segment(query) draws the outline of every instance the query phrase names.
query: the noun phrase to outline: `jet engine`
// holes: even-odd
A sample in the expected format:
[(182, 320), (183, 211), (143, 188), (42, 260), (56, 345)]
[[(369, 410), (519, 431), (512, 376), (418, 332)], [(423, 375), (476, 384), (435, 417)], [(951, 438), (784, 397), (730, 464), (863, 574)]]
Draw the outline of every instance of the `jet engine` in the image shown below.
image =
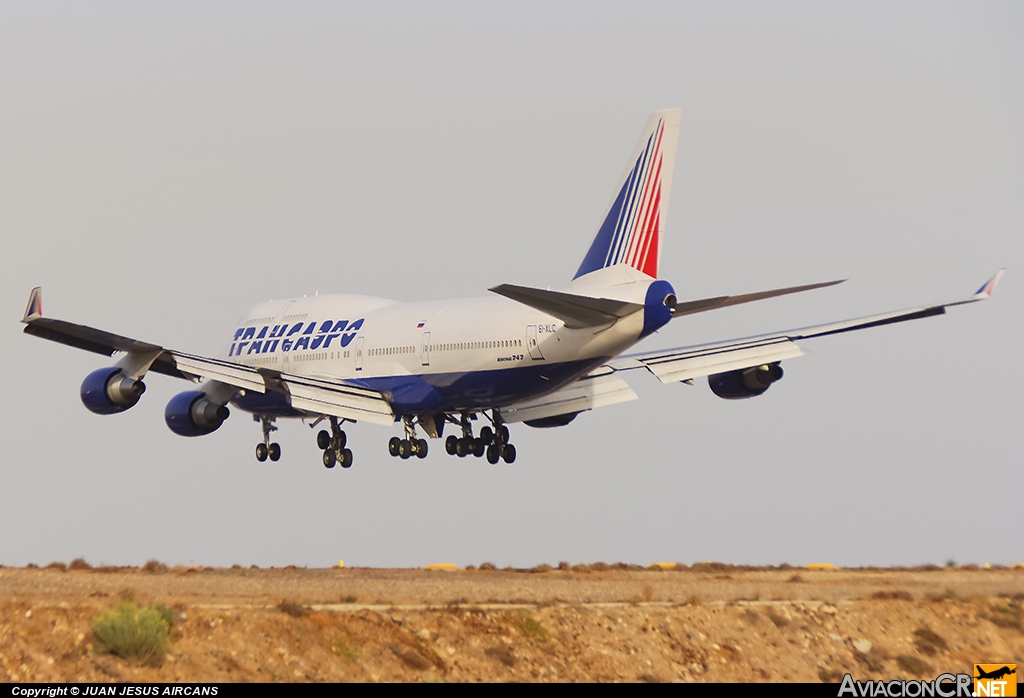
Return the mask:
[(147, 388), (142, 381), (130, 378), (119, 367), (107, 367), (92, 372), (86, 377), (81, 386), (81, 399), (86, 408), (95, 413), (104, 415), (122, 412), (136, 405)]
[(711, 375), (707, 378), (711, 389), (716, 395), (724, 399), (744, 399), (761, 395), (769, 388), (771, 384), (781, 379), (783, 375), (783, 370), (779, 363), (773, 363)]
[(169, 428), (178, 435), (191, 437), (205, 435), (217, 430), (228, 417), (230, 412), (227, 406), (210, 399), (207, 394), (200, 391), (186, 391), (174, 396), (168, 403), (165, 409), (165, 420)]

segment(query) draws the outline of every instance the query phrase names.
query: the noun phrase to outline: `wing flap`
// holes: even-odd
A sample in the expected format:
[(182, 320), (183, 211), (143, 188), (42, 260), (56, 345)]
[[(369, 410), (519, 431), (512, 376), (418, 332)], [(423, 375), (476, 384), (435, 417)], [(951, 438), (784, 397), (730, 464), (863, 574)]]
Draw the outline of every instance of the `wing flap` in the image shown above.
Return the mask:
[(219, 381), (226, 384), (264, 394), (266, 390), (265, 380), (256, 369), (230, 362), (165, 350), (165, 354), (169, 354), (178, 370), (183, 373), (192, 376), (206, 378)]
[(279, 374), (276, 380), (284, 392), (289, 395), (292, 407), (304, 411), (347, 419), (390, 425), (394, 423), (395, 417), (390, 404), (381, 393), (351, 386), (332, 379), (286, 374)]
[(704, 376), (795, 358), (804, 354), (799, 346), (785, 338), (772, 338), (766, 341), (704, 346), (676, 352), (663, 352), (658, 354), (635, 357), (635, 361), (647, 369), (664, 383), (678, 382)]
[(637, 399), (637, 395), (622, 378), (607, 370), (600, 370), (546, 396), (511, 406), (502, 410), (502, 415), (506, 422), (518, 422), (539, 419), (583, 411)]

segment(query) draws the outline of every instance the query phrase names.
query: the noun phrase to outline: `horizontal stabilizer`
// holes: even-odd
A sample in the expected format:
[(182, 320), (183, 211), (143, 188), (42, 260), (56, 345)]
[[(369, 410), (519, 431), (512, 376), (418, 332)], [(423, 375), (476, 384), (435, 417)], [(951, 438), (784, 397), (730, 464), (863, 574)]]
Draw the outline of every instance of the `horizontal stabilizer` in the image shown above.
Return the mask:
[(694, 301), (678, 302), (672, 307), (672, 318), (714, 309), (747, 303), (764, 299), (786, 295), (836, 285), (843, 282), (844, 280), (833, 281), (771, 290), (733, 296), (722, 296)]
[(643, 309), (644, 305), (622, 301), (603, 298), (596, 298), (561, 292), (507, 284), (502, 284), (488, 290), (563, 320), (567, 328), (574, 329), (603, 326)]

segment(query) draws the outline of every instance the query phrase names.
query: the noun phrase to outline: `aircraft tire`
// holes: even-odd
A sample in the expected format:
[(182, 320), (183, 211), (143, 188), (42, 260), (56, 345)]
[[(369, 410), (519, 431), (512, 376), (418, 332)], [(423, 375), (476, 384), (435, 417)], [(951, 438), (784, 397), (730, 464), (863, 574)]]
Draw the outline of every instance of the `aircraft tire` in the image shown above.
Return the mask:
[(394, 457), (398, 456), (400, 451), (401, 439), (395, 436), (390, 439), (388, 446), (389, 454)]
[(266, 462), (268, 455), (268, 451), (267, 446), (263, 443), (259, 443), (256, 447), (256, 459), (260, 462)]
[(456, 443), (456, 450), (455, 454), (460, 458), (464, 458), (470, 451), (470, 446), (467, 442), (467, 439), (459, 438)]
[(281, 454), (281, 448), (279, 444), (275, 442), (276, 443), (271, 443), (268, 450), (268, 454), (270, 461), (275, 462), (279, 461)]
[(502, 451), (502, 457), (506, 463), (510, 464), (514, 462), (516, 458), (516, 449), (514, 445), (509, 443), (505, 445)]
[(499, 425), (497, 433), (500, 443), (507, 444), (510, 436), (508, 428), (504, 425)]
[(448, 455), (455, 455), (457, 450), (457, 444), (458, 438), (454, 435), (449, 435), (445, 442), (445, 449)]
[(344, 449), (347, 445), (347, 434), (343, 431), (339, 431), (338, 441), (337, 448)]
[(336, 453), (332, 450), (328, 449), (323, 452), (323, 461), (324, 467), (330, 469), (334, 467), (336, 463)]
[(492, 443), (494, 438), (494, 434), (492, 430), (489, 426), (483, 426), (480, 431), (480, 440), (483, 441), (484, 445), (488, 446)]
[(477, 438), (472, 440), (472, 452), (474, 456), (478, 458), (483, 456), (485, 452), (486, 448), (485, 441), (481, 438)]
[(407, 439), (402, 439), (400, 442), (399, 453), (399, 457), (404, 460), (409, 458), (412, 454), (412, 445)]
[(496, 465), (500, 459), (501, 455), (501, 451), (497, 444), (492, 444), (488, 446), (486, 451), (487, 461), (492, 465)]
[(353, 454), (351, 450), (347, 448), (341, 450), (340, 464), (342, 468), (350, 468), (353, 462)]
[(416, 456), (421, 459), (426, 458), (428, 451), (428, 442), (424, 439), (418, 439), (416, 442)]
[(330, 445), (331, 440), (331, 436), (329, 432), (325, 430), (321, 430), (317, 435), (317, 445), (319, 449), (324, 450), (328, 449)]

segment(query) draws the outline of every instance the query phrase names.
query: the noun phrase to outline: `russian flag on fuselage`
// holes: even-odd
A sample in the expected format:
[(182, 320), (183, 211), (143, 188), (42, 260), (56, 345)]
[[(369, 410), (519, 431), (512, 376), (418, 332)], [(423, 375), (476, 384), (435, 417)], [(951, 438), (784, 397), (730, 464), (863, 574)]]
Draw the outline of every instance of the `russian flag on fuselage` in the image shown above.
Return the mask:
[(663, 228), (669, 200), (682, 109), (661, 110), (652, 114), (638, 144), (614, 201), (589, 250), (574, 278), (616, 264), (625, 263), (652, 277), (657, 278)]

